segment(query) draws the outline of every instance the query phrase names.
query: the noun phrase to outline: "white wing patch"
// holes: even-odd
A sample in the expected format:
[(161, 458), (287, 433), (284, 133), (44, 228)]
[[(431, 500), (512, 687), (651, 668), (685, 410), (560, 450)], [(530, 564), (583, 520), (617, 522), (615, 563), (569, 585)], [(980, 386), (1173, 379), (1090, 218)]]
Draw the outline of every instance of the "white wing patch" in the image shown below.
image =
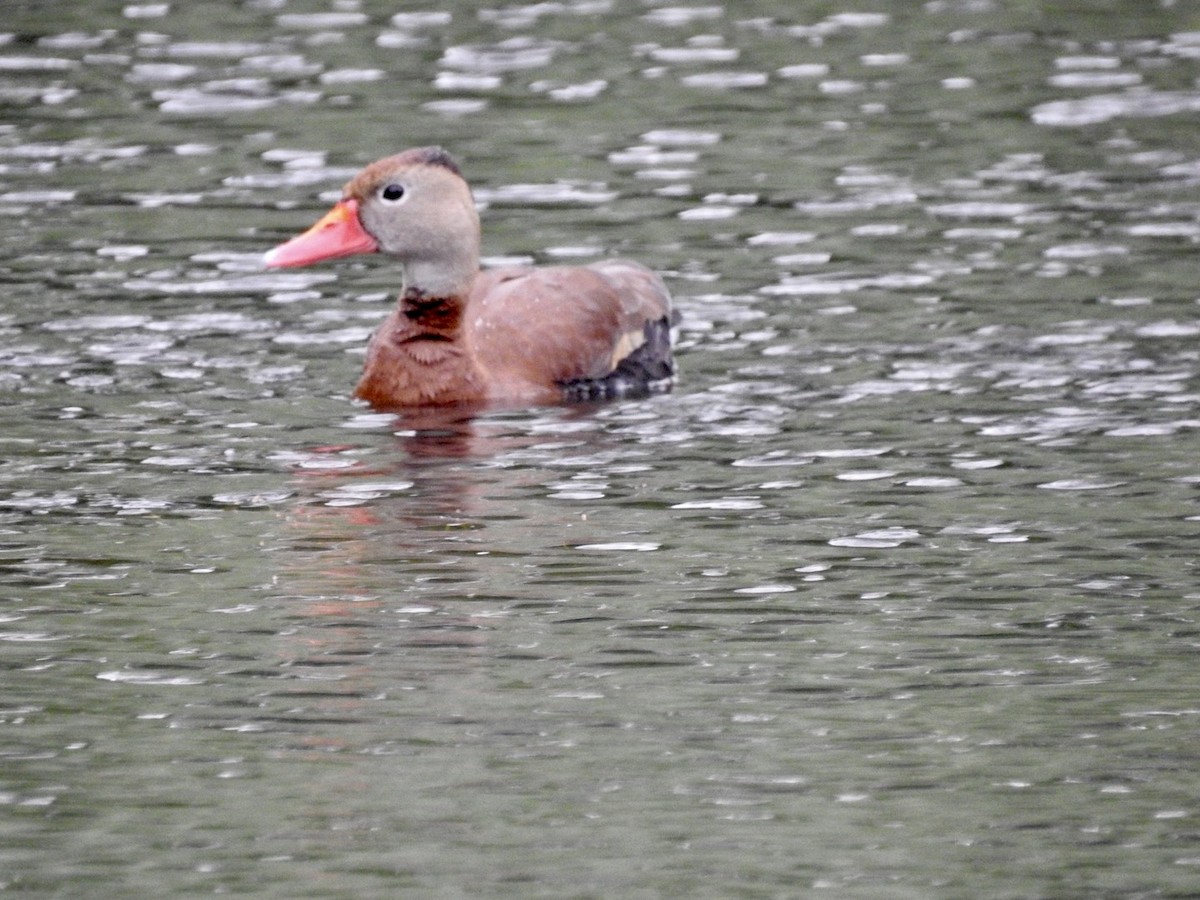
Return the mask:
[(645, 343), (646, 339), (644, 329), (640, 328), (636, 330), (624, 332), (614, 348), (610, 362), (609, 371), (614, 370), (622, 360), (629, 356)]

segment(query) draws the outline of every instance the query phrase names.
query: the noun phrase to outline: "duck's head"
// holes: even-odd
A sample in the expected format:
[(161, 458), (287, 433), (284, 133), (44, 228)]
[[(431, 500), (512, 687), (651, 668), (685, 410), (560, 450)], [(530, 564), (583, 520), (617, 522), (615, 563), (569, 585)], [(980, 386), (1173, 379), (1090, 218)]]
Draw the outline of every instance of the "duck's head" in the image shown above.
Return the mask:
[(480, 232), (479, 219), (469, 187), (451, 157), (439, 147), (411, 149), (370, 164), (344, 187), (342, 199), (310, 229), (269, 251), (262, 260), (267, 267), (300, 266), (353, 254), (381, 252), (395, 256), (405, 264), (407, 286), (435, 294), (474, 276), (478, 267)]

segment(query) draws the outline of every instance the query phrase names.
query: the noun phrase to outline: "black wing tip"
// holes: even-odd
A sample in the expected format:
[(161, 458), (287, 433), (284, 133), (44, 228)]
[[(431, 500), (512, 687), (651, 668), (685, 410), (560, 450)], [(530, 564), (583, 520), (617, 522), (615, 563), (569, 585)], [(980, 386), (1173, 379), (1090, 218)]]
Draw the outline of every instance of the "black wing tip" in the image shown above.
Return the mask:
[(637, 349), (621, 360), (615, 369), (606, 376), (596, 379), (574, 379), (560, 383), (566, 400), (573, 401), (597, 401), (646, 396), (669, 391), (674, 384), (675, 368), (670, 345), (670, 316), (665, 316), (660, 319), (648, 322), (644, 327), (645, 340)]

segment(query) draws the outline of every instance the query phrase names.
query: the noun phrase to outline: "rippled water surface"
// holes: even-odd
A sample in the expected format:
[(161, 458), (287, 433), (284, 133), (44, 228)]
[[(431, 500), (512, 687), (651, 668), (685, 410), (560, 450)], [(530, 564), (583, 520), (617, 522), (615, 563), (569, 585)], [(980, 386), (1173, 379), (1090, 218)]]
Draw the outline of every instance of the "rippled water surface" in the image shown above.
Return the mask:
[[(677, 3), (589, 0), (494, 6), (302, 0), (101, 4), (9, 1), (0, 20), (0, 442), (0, 664), (0, 888), (20, 896), (509, 897), (1185, 897), (1200, 885), (1200, 572), (1200, 285), (1200, 15), (1190, 2)], [(659, 268), (678, 300), (680, 382), (672, 395), (604, 405), (396, 419), (349, 400), (367, 337), (387, 310), (399, 273), (382, 258), (265, 273), (261, 252), (316, 219), (352, 172), (379, 155), (430, 142), (452, 149), (477, 189), (488, 261), (572, 262), (621, 253)]]

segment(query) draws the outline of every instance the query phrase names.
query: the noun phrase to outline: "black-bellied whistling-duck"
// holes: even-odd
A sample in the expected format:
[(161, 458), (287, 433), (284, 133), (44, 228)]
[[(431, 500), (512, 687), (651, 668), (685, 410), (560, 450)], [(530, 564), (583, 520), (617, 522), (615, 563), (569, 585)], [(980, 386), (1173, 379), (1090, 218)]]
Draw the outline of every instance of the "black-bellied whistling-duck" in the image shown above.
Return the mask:
[(411, 149), (369, 165), (345, 186), (342, 199), (307, 231), (266, 253), (264, 264), (269, 267), (300, 266), (342, 256), (380, 251), (397, 257), (403, 263), (404, 279), (398, 305), (371, 339), (356, 396), (383, 409), (463, 403), (544, 403), (623, 396), (668, 388), (675, 371), (670, 346), (671, 297), (659, 276), (635, 262), (608, 260), (577, 267), (509, 267), (480, 270), (480, 223), (471, 192), (453, 159), (439, 147)]

